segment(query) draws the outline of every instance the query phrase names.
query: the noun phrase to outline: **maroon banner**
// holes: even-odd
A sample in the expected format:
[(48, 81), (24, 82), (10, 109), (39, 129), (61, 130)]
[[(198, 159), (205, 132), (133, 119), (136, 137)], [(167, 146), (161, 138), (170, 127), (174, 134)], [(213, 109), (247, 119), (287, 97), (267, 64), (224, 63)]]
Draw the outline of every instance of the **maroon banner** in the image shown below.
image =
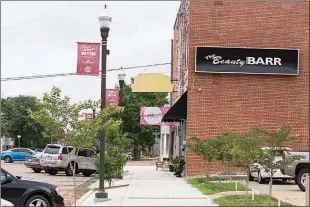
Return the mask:
[(100, 43), (90, 43), (78, 42), (78, 48), (77, 67), (77, 75), (99, 76), (99, 71), (100, 51)]
[(93, 113), (85, 113), (85, 120), (92, 120), (93, 118)]
[(110, 106), (111, 104), (116, 107), (118, 106), (119, 98), (119, 90), (117, 89), (106, 89), (106, 107)]

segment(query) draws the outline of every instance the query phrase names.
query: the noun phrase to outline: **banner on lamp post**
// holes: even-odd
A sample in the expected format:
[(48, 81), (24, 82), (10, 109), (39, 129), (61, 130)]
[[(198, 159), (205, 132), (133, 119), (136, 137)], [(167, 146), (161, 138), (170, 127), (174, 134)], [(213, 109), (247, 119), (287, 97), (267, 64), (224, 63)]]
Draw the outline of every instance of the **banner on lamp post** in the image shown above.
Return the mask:
[(93, 113), (85, 113), (85, 120), (93, 120)]
[(175, 123), (173, 122), (161, 122), (162, 119), (169, 109), (169, 107), (141, 107), (140, 110), (140, 124), (143, 125), (157, 125), (171, 126), (175, 126)]
[(106, 89), (106, 107), (110, 107), (108, 106), (112, 105), (116, 107), (118, 106), (119, 98), (119, 90), (117, 89)]
[(78, 46), (77, 68), (77, 75), (99, 76), (99, 72), (100, 52), (100, 43), (93, 43), (77, 42)]

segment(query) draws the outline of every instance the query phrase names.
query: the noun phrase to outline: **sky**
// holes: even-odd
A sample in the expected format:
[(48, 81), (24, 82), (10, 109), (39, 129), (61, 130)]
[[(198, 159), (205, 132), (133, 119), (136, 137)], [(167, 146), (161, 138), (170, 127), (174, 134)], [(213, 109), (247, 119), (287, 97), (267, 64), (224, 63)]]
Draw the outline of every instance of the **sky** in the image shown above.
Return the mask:
[[(77, 56), (77, 42), (101, 42), (98, 17), (103, 13), (105, 3), (107, 3), (108, 12), (112, 19), (108, 41), (108, 47), (110, 54), (107, 58), (107, 68), (115, 68), (171, 62), (171, 40), (173, 36), (173, 28), (180, 1), (174, 1), (100, 1), (96, 2), (86, 1), (67, 2), (63, 1), (1, 1), (1, 78), (76, 72)], [(100, 99), (100, 78), (88, 76), (68, 76), (42, 79), (10, 81), (1, 82), (1, 91), (2, 97), (25, 95), (34, 95), (41, 99), (43, 92), (49, 92), (53, 86), (60, 87), (64, 95), (68, 95), (74, 103), (89, 99), (96, 100)], [(126, 82), (130, 83), (130, 78), (142, 73), (162, 73), (170, 76), (170, 65), (144, 68), (123, 71), (126, 75)], [(115, 71), (107, 73), (107, 88), (113, 88), (118, 82), (118, 75), (121, 71)]]

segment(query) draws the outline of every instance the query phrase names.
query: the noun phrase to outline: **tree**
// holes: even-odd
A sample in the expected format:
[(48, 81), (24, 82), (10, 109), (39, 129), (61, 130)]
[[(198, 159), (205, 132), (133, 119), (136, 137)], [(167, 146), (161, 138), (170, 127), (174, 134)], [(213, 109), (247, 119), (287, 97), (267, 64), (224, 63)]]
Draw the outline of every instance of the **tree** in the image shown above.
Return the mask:
[[(93, 101), (88, 101), (82, 102), (78, 104), (70, 104), (70, 98), (67, 96), (61, 97), (61, 91), (58, 87), (53, 87), (50, 93), (43, 93), (43, 101), (37, 101), (36, 105), (39, 110), (35, 111), (29, 110), (31, 117), (39, 124), (43, 127), (43, 133), (44, 137), (50, 139), (50, 143), (53, 143), (59, 136), (63, 136), (63, 137), (66, 142), (71, 144), (78, 149), (81, 147), (91, 147), (92, 142), (94, 134), (92, 132), (90, 125), (80, 119), (83, 117), (83, 111), (93, 108)], [(76, 164), (70, 162), (69, 170), (70, 168), (73, 175), (74, 191), (74, 199), (76, 203), (75, 176), (75, 171)]]
[[(216, 139), (212, 138), (206, 139), (207, 140), (202, 140), (197, 137), (192, 137), (188, 139), (186, 146), (187, 147), (192, 151), (196, 153), (199, 156), (205, 161), (209, 163), (215, 160), (217, 151), (216, 150)], [(204, 166), (202, 161), (201, 166), (201, 171), (202, 171), (201, 175), (205, 173), (208, 177), (209, 175), (209, 173), (205, 171)]]
[[(234, 133), (230, 131), (226, 131), (215, 138), (209, 138), (205, 140), (201, 140), (196, 137), (190, 139), (190, 143), (189, 145), (190, 149), (200, 156), (205, 160), (209, 162), (215, 161), (219, 161), (223, 164), (227, 164), (231, 166), (242, 167), (249, 169), (249, 165), (253, 163), (257, 160), (259, 141), (257, 131), (251, 130), (247, 133)], [(246, 186), (246, 193), (248, 196), (249, 177), (250, 175), (248, 171), (247, 175)]]
[(230, 164), (237, 167), (241, 167), (246, 168), (247, 172), (246, 185), (246, 195), (248, 195), (249, 182), (250, 178), (250, 170), (249, 166), (252, 164), (257, 162), (259, 154), (260, 139), (258, 139), (258, 134), (255, 130), (251, 129), (249, 132), (240, 134), (241, 133), (231, 133), (229, 134), (230, 140), (228, 145), (230, 146), (229, 154), (230, 158)]
[[(72, 104), (71, 105), (69, 96), (62, 96), (60, 88), (53, 87), (50, 93), (45, 93), (42, 101), (38, 101), (37, 105), (39, 110), (34, 112), (30, 110), (31, 115), (35, 121), (43, 127), (44, 136), (50, 138), (52, 143), (63, 131), (64, 140), (66, 145), (70, 145), (74, 147), (78, 150), (80, 148), (95, 148), (94, 144), (94, 140), (98, 140), (98, 135), (100, 130), (105, 129), (107, 147), (106, 151), (108, 160), (108, 165), (112, 164), (113, 167), (107, 167), (107, 174), (116, 169), (118, 173), (122, 173), (122, 168), (126, 161), (121, 162), (122, 165), (114, 166), (116, 162), (120, 163), (122, 154), (128, 143), (126, 136), (122, 135), (119, 127), (121, 123), (120, 119), (123, 108), (121, 107), (117, 108), (109, 107), (103, 110), (101, 110), (94, 120), (85, 120), (84, 117), (85, 110), (91, 110), (99, 104), (90, 100), (78, 103)], [(74, 163), (70, 163), (71, 172), (75, 172), (76, 165)], [(74, 185), (75, 187), (75, 173), (72, 173)]]
[[(16, 140), (17, 135), (21, 135), (20, 144), (21, 146), (30, 148), (35, 147), (44, 147), (46, 142), (42, 134), (42, 127), (32, 118), (28, 112), (29, 109), (33, 111), (37, 111), (38, 109), (36, 105), (37, 98), (32, 96), (23, 96), (21, 95), (17, 97), (8, 97), (4, 99), (1, 99), (1, 130), (2, 134), (6, 137), (12, 138)], [(17, 142), (15, 142), (15, 146), (17, 146)]]
[(272, 194), (272, 188), (273, 176), (276, 170), (285, 168), (288, 165), (297, 160), (301, 159), (301, 156), (292, 156), (283, 160), (284, 159), (277, 160), (275, 159), (277, 155), (277, 150), (281, 150), (285, 149), (285, 143), (296, 139), (296, 135), (292, 134), (292, 129), (289, 125), (285, 125), (280, 128), (274, 131), (270, 131), (260, 128), (255, 128), (255, 130), (260, 136), (261, 141), (269, 147), (267, 148), (259, 150), (259, 154), (257, 163), (260, 164), (269, 175), (269, 191), (268, 206), (271, 206)]
[(159, 126), (146, 126), (140, 125), (140, 106), (151, 107), (159, 107), (164, 106), (164, 104), (168, 103), (167, 97), (167, 93), (136, 93), (132, 92), (130, 85), (125, 84), (123, 89), (123, 93), (122, 102), (124, 107), (123, 118), (123, 123), (121, 127), (123, 131), (127, 133), (129, 138), (131, 139), (131, 143), (134, 149), (134, 158), (137, 159), (138, 157), (138, 148), (142, 149), (146, 147), (152, 147), (155, 141), (154, 132), (159, 130)]

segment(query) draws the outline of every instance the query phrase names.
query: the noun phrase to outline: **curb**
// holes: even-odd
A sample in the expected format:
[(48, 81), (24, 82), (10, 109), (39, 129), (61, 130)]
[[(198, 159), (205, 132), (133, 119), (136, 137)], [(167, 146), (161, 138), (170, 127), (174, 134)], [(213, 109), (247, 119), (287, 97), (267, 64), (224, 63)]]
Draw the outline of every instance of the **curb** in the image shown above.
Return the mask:
[(89, 191), (76, 201), (76, 205), (78, 206), (82, 206), (81, 205), (93, 192), (93, 190), (89, 190)]
[[(87, 193), (86, 193), (80, 198), (76, 201), (76, 205), (78, 206), (82, 206), (81, 205), (91, 194), (95, 192), (94, 189), (89, 190)], [(111, 189), (119, 188), (124, 187), (128, 187), (129, 185), (130, 184), (127, 184), (123, 185), (115, 186), (104, 188), (108, 190)]]

